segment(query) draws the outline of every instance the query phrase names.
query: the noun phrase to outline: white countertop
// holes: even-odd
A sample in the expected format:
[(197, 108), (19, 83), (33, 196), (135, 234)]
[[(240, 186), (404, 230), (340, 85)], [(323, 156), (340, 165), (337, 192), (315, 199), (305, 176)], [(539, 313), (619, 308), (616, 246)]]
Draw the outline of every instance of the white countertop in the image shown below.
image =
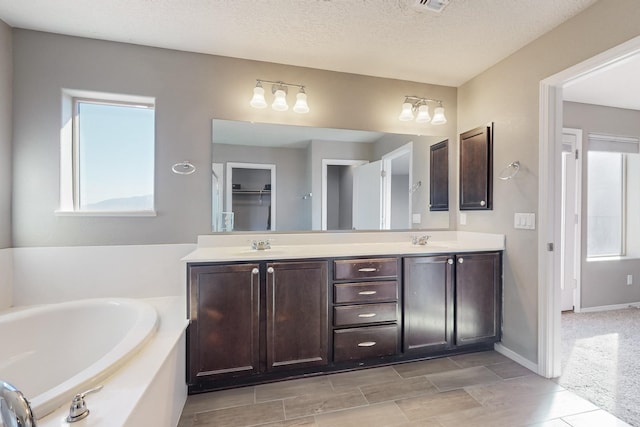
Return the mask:
[[(428, 232), (318, 233), (234, 235), (208, 235), (199, 237), (197, 249), (181, 260), (188, 262), (254, 261), (266, 260), (297, 259), (362, 256), (440, 254), (485, 251), (499, 251), (505, 249), (505, 235), (481, 233), (440, 231)], [(271, 240), (271, 249), (261, 250), (254, 250), (249, 247), (252, 240), (267, 240)], [(411, 236), (430, 235), (428, 245), (412, 245)]]

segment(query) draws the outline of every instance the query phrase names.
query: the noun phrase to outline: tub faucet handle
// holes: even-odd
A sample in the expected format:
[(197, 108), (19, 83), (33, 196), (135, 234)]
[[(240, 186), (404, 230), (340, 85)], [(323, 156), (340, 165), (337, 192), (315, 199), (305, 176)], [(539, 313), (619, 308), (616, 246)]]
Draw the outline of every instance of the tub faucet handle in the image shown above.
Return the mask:
[(99, 391), (103, 388), (103, 384), (88, 390), (81, 393), (76, 394), (73, 399), (71, 404), (68, 417), (66, 419), (67, 422), (71, 423), (82, 420), (88, 416), (90, 412), (86, 405), (85, 398), (87, 394), (92, 393)]

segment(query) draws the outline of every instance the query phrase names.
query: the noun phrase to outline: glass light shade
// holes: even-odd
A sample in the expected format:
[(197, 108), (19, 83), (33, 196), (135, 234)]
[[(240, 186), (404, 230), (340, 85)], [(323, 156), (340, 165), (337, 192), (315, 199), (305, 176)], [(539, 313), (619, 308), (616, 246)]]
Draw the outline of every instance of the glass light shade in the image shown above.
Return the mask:
[(256, 86), (253, 92), (253, 96), (250, 102), (250, 106), (256, 108), (265, 108), (267, 107), (267, 103), (264, 96), (264, 88), (260, 86)]
[(438, 107), (436, 108), (435, 108), (433, 117), (431, 123), (434, 125), (438, 125), (447, 123), (447, 120), (444, 114), (444, 108), (442, 107)]
[(411, 103), (407, 102), (406, 102), (402, 104), (402, 110), (399, 116), (399, 120), (402, 121), (410, 121), (414, 119), (413, 113), (412, 110), (413, 107)]
[(421, 123), (427, 123), (431, 121), (431, 117), (429, 113), (428, 106), (426, 105), (420, 105), (418, 109), (417, 117), (416, 118), (416, 122)]
[(309, 112), (309, 107), (307, 103), (307, 94), (301, 91), (297, 94), (296, 98), (296, 102), (293, 108), (294, 112), (303, 114)]
[(275, 98), (272, 104), (272, 109), (276, 110), (277, 111), (287, 111), (289, 107), (286, 101), (286, 93), (281, 89), (277, 89), (274, 94)]

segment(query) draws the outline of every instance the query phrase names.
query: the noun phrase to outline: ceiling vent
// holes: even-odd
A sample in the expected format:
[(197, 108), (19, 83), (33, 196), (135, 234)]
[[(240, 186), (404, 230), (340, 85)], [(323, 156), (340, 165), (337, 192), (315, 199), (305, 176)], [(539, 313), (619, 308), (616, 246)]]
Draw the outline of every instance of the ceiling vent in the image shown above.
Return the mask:
[(419, 11), (424, 11), (438, 13), (442, 12), (450, 2), (450, 0), (414, 0), (413, 8)]

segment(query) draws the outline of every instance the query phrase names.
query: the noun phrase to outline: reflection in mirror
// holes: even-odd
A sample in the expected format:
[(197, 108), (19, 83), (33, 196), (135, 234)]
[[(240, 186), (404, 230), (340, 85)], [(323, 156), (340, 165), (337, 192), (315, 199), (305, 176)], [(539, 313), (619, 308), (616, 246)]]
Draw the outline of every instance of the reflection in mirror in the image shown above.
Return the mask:
[[(449, 228), (449, 215), (446, 210), (436, 211), (430, 209), (430, 146), (443, 141), (444, 137), (395, 134), (365, 131), (254, 123), (213, 119), (212, 125), (212, 231), (254, 231), (369, 230), (444, 229)], [(446, 162), (448, 171), (448, 159), (441, 155), (438, 160)], [(444, 189), (444, 196), (448, 201), (448, 189)]]

